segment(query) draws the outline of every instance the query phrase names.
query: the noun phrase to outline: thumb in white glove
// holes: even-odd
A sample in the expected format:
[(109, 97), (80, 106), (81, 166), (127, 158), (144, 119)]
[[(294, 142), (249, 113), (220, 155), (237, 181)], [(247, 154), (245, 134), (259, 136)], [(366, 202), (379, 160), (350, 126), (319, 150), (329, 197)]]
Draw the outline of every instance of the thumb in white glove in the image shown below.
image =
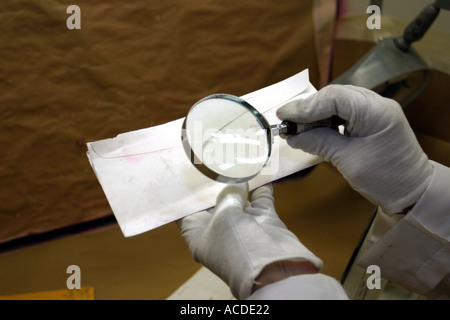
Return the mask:
[(246, 183), (239, 185), (227, 185), (217, 199), (217, 204), (214, 209), (197, 213), (186, 217), (178, 221), (182, 234), (188, 245), (195, 261), (199, 262), (217, 275), (228, 284), (234, 296), (240, 299), (245, 299), (251, 294), (257, 277), (266, 266), (278, 261), (310, 261), (318, 272), (322, 267), (322, 261), (301, 244), (295, 235), (287, 229), (283, 222), (278, 218), (273, 205), (273, 190), (271, 185), (266, 185), (255, 190), (252, 194), (251, 204), (247, 202), (248, 186)]
[(353, 188), (373, 203), (380, 206), (388, 214), (400, 213), (415, 204), (429, 184), (433, 170), (433, 166), (421, 148), (399, 104), (393, 100), (384, 98), (372, 91), (364, 88), (347, 85), (329, 85), (306, 99), (290, 102), (280, 108), (277, 112), (278, 117), (283, 120), (289, 120), (301, 123), (306, 123), (323, 119), (336, 115), (346, 121), (345, 136), (329, 128), (318, 128), (290, 137), (287, 141), (290, 146), (323, 157), (325, 161), (330, 161), (343, 175)]

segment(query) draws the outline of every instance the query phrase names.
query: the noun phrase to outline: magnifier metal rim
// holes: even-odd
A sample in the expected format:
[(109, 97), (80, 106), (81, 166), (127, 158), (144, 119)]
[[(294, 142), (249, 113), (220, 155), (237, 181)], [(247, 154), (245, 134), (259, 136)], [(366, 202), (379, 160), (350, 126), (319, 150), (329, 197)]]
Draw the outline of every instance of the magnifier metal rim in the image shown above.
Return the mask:
[(191, 148), (187, 134), (186, 126), (186, 122), (192, 109), (193, 109), (199, 104), (207, 100), (216, 99), (226, 99), (240, 104), (254, 115), (261, 127), (267, 131), (267, 136), (268, 154), (265, 162), (261, 168), (265, 166), (270, 157), (272, 144), (270, 139), (272, 139), (270, 125), (263, 115), (245, 100), (233, 95), (219, 93), (221, 94), (213, 94), (200, 100), (193, 105), (185, 118), (182, 127), (182, 143), (184, 151), (196, 169), (206, 176), (216, 181), (226, 183), (238, 183), (245, 182), (250, 180), (259, 174), (259, 171), (255, 174), (244, 177), (240, 177), (238, 178), (225, 176), (218, 173), (209, 168), (204, 164), (201, 161)]

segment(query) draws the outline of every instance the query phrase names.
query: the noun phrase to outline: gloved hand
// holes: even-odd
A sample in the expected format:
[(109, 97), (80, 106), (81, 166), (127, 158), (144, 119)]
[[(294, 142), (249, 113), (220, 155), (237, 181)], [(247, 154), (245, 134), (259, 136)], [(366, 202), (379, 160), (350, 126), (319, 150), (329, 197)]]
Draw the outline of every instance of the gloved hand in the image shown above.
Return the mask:
[(274, 209), (273, 189), (271, 184), (260, 187), (253, 192), (250, 204), (247, 199), (248, 195), (248, 184), (228, 185), (219, 195), (214, 209), (193, 214), (177, 221), (181, 232), (189, 247), (195, 261), (199, 262), (218, 276), (228, 284), (234, 296), (240, 299), (245, 299), (250, 295), (256, 279), (266, 265), (279, 261), (311, 261), (318, 272), (322, 267), (322, 261), (301, 244), (295, 235), (287, 229), (283, 222), (278, 217)]
[(287, 142), (291, 147), (301, 149), (306, 152), (317, 155), (332, 163), (343, 175), (353, 188), (373, 203), (381, 207), (388, 214), (401, 213), (416, 203), (429, 184), (433, 170), (433, 166), (421, 148), (399, 104), (393, 100), (382, 97), (370, 90), (349, 85), (329, 85), (306, 99), (290, 102), (278, 109), (277, 116), (283, 120), (289, 120), (301, 123), (306, 123), (327, 118), (336, 115), (346, 121), (344, 136), (329, 128), (318, 128), (288, 138)]

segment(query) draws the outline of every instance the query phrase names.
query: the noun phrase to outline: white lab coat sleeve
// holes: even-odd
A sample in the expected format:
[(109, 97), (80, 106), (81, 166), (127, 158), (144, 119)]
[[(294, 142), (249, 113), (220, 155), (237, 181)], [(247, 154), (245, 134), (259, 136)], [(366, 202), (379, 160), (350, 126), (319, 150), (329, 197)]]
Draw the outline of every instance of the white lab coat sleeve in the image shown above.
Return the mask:
[(309, 274), (292, 276), (265, 286), (263, 288), (259, 289), (247, 298), (249, 300), (349, 300), (342, 286), (333, 277), (318, 273), (316, 274)]
[[(370, 265), (377, 265), (380, 269), (382, 277), (398, 284), (410, 290), (431, 297), (434, 289), (443, 285), (448, 285), (450, 270), (450, 247), (449, 243), (450, 227), (450, 168), (432, 161), (434, 168), (432, 179), (429, 186), (410, 212), (402, 218), (382, 237), (378, 240), (366, 251), (362, 255), (357, 263), (365, 268)], [(448, 298), (448, 296), (440, 296), (437, 298)]]

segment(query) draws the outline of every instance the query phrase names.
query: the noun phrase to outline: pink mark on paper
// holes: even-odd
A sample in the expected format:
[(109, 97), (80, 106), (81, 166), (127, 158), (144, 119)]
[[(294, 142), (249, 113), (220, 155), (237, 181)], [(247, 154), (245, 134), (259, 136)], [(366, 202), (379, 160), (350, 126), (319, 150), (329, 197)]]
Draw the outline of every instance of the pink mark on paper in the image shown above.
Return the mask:
[(136, 155), (129, 155), (125, 157), (126, 161), (131, 164), (136, 164), (141, 162), (145, 156), (145, 154), (138, 154)]

